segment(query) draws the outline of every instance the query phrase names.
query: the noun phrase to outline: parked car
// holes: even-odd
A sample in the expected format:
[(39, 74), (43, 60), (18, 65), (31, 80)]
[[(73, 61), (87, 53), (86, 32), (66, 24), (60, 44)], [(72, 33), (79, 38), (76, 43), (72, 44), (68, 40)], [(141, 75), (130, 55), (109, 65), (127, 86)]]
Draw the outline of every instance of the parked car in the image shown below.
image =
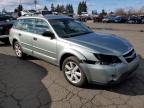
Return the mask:
[(93, 17), (93, 22), (102, 22), (103, 16), (95, 15)]
[(9, 38), (8, 37), (9, 31), (13, 24), (15, 19), (13, 17), (9, 16), (5, 16), (1, 15), (0, 18), (0, 41), (1, 41), (7, 44), (9, 43)]
[(141, 20), (141, 23), (144, 23), (144, 16), (139, 16)]
[(114, 20), (115, 16), (106, 16), (108, 17), (104, 17), (102, 20), (103, 23), (110, 23), (114, 22)]
[(141, 23), (141, 21), (140, 17), (134, 16), (130, 16), (129, 18), (128, 16), (128, 21), (127, 22), (131, 24)]
[(56, 16), (51, 15), (43, 17), (23, 17), (19, 18), (12, 28), (10, 32), (9, 38), (14, 50), (17, 57), (19, 58), (23, 58), (29, 55), (42, 59), (55, 65), (59, 67), (63, 72), (66, 79), (72, 84), (76, 86), (82, 86), (88, 82), (90, 83), (107, 84), (114, 84), (118, 83), (127, 78), (133, 75), (134, 71), (137, 69), (139, 62), (139, 58), (133, 47), (131, 43), (125, 39), (114, 35), (107, 34), (94, 32), (89, 28), (81, 22), (73, 19), (73, 18), (65, 16)]
[(144, 19), (142, 19), (142, 23), (144, 23)]
[(127, 17), (123, 16), (118, 16), (114, 18), (114, 22), (117, 23), (123, 23), (127, 22)]
[(79, 15), (77, 19), (78, 20), (82, 22), (87, 22), (87, 17)]

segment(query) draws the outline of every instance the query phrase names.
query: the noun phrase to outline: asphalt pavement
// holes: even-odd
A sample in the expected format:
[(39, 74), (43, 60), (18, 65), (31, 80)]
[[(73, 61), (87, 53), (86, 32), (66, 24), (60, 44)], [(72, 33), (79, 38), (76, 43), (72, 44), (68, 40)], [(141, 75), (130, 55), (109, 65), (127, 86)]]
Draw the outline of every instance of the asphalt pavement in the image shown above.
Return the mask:
[(30, 57), (25, 60), (19, 60), (15, 55), (13, 50), (11, 46), (0, 43), (0, 108), (144, 108), (144, 32), (140, 32), (137, 25), (131, 25), (138, 29), (134, 30), (128, 26), (130, 30), (117, 30), (116, 26), (117, 27), (122, 26), (118, 24), (110, 27), (114, 29), (96, 29), (104, 27), (104, 25), (99, 23), (94, 25), (93, 23), (88, 23), (89, 26), (95, 26), (95, 31), (99, 32), (103, 32), (115, 34), (120, 35), (125, 38), (129, 40), (135, 47), (135, 48), (140, 55), (141, 56), (140, 67), (138, 68), (134, 77), (116, 86), (108, 87), (90, 84), (83, 88), (79, 88), (72, 85), (67, 82), (64, 77), (62, 72), (58, 70), (59, 68), (41, 60)]

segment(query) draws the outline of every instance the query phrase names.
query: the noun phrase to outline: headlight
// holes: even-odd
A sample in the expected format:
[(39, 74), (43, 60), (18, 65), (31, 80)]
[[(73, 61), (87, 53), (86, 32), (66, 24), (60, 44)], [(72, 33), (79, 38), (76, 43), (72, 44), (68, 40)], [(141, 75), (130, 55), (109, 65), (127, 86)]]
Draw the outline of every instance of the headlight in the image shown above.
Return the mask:
[(121, 63), (121, 61), (117, 56), (109, 55), (98, 54), (94, 54), (97, 59), (98, 59), (97, 63), (104, 65), (114, 64), (115, 63)]

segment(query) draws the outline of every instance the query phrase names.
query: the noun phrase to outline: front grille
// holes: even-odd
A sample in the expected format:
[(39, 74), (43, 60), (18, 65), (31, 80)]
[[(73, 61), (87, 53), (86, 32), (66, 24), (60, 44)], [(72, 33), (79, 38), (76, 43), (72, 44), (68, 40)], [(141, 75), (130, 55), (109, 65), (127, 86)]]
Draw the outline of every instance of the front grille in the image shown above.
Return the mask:
[(136, 54), (133, 48), (132, 50), (125, 54), (123, 56), (128, 63), (132, 62), (136, 57)]

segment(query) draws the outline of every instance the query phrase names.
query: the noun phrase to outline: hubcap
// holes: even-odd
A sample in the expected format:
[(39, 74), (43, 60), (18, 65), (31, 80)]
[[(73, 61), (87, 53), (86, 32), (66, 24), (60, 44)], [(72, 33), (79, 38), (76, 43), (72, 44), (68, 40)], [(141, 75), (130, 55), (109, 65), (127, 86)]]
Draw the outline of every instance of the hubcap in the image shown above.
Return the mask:
[(15, 44), (15, 51), (17, 56), (20, 57), (22, 56), (22, 53), (21, 48), (19, 44)]
[(73, 82), (71, 83), (76, 83), (80, 82), (81, 78), (82, 74), (81, 76), (81, 71), (78, 65), (75, 63), (71, 61), (69, 63), (68, 61), (65, 65), (65, 74), (69, 81)]

